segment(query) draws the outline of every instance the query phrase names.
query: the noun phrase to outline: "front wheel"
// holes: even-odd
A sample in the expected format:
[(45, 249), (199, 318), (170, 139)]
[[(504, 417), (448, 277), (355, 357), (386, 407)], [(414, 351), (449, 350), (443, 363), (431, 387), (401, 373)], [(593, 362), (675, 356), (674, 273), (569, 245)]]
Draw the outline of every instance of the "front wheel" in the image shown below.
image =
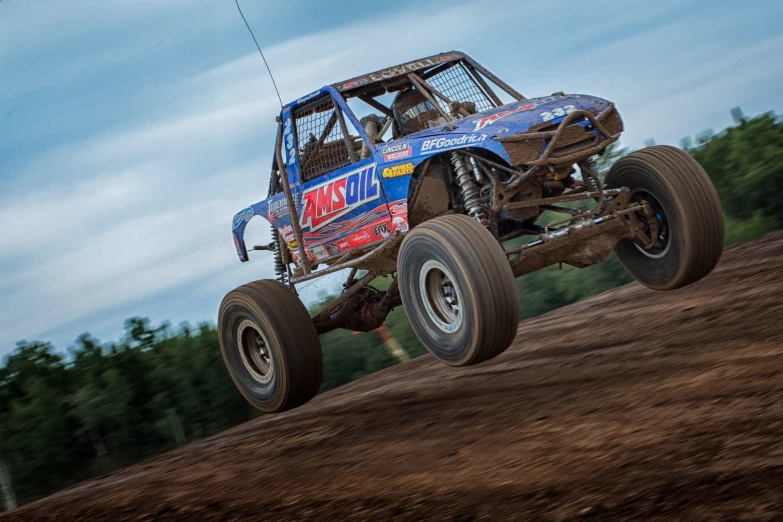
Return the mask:
[(282, 283), (270, 280), (260, 280), (243, 285), (226, 295), (221, 304), (218, 319), (218, 331), (221, 351), (229, 373), (237, 388), (248, 401), (261, 411), (271, 413), (292, 409), (305, 403), (315, 396), (320, 387), (322, 379), (322, 355), (319, 339), (314, 325), (305, 307), (296, 295)]
[(398, 258), (398, 275), (400, 292), (405, 311), (413, 329), (426, 348), (442, 362), (455, 366), (465, 366), (479, 363), (502, 353), (515, 338), (518, 319), (518, 298), (514, 276), (502, 248), (492, 235), (474, 219), (463, 215), (447, 215), (429, 220), (413, 229), (403, 241)]
[(622, 240), (615, 249), (619, 261), (638, 282), (652, 289), (667, 290), (679, 288), (695, 282), (707, 275), (716, 265), (723, 251), (724, 224), (719, 197), (708, 175), (695, 159), (679, 149), (668, 146), (652, 146), (629, 154), (615, 163), (606, 178), (606, 185), (610, 188), (629, 187), (632, 202), (646, 201), (651, 208), (656, 227), (649, 227), (650, 223), (643, 223), (645, 230), (658, 230), (652, 245), (645, 246), (632, 239)]

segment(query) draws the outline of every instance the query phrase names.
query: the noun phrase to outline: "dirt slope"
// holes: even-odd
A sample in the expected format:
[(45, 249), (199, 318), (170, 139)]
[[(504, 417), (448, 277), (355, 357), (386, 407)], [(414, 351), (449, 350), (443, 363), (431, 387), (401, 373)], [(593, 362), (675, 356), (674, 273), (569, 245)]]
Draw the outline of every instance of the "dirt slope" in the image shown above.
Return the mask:
[(89, 518), (99, 520), (268, 520), (415, 519), (448, 520), (508, 519), (521, 520), (639, 519), (782, 520), (783, 512), (783, 232), (727, 251), (717, 271), (700, 283), (680, 291), (658, 294), (633, 284), (520, 324), (514, 347), (487, 365), (466, 369), (445, 368), (428, 356), (390, 369), (321, 396), (303, 408), (277, 416), (269, 416), (131, 468), (77, 486), (11, 513), (0, 520), (59, 520)]

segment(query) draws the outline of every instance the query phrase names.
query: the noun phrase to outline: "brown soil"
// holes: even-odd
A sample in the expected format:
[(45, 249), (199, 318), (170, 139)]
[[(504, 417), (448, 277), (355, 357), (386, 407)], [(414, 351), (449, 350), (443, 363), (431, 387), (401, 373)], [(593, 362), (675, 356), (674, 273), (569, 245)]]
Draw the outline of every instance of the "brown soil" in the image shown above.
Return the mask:
[(583, 520), (782, 520), (783, 514), (783, 232), (726, 251), (718, 269), (706, 279), (683, 290), (660, 294), (632, 284), (520, 324), (514, 347), (487, 364), (465, 369), (448, 368), (427, 355), (322, 395), (295, 411), (263, 418), (125, 470), (81, 484), (1, 517), (5, 520), (65, 520), (86, 518), (100, 520), (340, 520), (344, 519), (457, 520)]

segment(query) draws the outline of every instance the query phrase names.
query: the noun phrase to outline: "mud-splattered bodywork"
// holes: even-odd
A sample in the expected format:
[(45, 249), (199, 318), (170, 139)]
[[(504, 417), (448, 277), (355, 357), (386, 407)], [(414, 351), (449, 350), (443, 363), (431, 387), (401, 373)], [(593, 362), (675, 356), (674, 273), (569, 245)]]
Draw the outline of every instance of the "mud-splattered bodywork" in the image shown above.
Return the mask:
[[(509, 165), (523, 167), (545, 157), (547, 163), (557, 164), (557, 159), (586, 150), (592, 155), (603, 150), (622, 131), (622, 121), (610, 102), (593, 96), (556, 94), (539, 98), (521, 99), (451, 121), (445, 124), (383, 143), (373, 144), (342, 95), (346, 90), (371, 85), (375, 77), (368, 75), (334, 86), (327, 86), (283, 107), (280, 118), (283, 133), (282, 154), (307, 254), (312, 262), (328, 261), (355, 249), (384, 240), (397, 231), (404, 232), (409, 229), (408, 208), (413, 174), (422, 163), (435, 156), (457, 149), (486, 150)], [(352, 126), (370, 153), (363, 158), (309, 180), (302, 180), (293, 112), (324, 96), (330, 96), (344, 117), (346, 126)], [(280, 191), (267, 199), (252, 205), (236, 214), (233, 221), (233, 237), (241, 262), (249, 260), (243, 234), (247, 223), (254, 216), (263, 216), (279, 231), (295, 262), (299, 262), (300, 252), (286, 194)], [(553, 143), (553, 132), (569, 117), (568, 124)], [(443, 55), (451, 59), (467, 58), (459, 52)], [(406, 71), (405, 66), (392, 70), (400, 77)], [(382, 79), (392, 75), (382, 72), (372, 73)], [(514, 141), (531, 134), (537, 138)], [(586, 116), (571, 118), (574, 113)], [(438, 63), (439, 57), (428, 59)]]

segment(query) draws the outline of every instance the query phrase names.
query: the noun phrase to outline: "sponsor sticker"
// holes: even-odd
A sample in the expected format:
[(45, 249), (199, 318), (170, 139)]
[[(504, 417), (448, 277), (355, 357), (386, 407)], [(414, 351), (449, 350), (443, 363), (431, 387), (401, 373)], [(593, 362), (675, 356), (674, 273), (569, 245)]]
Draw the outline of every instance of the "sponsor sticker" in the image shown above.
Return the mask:
[(446, 56), (427, 58), (393, 67), (366, 75), (363, 79), (371, 81), (378, 81), (404, 75), (410, 72), (437, 65), (450, 60), (459, 59), (461, 55), (451, 54)]
[(404, 202), (402, 203), (396, 204), (390, 207), (390, 211), (392, 215), (393, 216), (404, 215), (402, 216), (407, 215), (407, 204), (408, 203)]
[(479, 119), (476, 123), (474, 131), (480, 130), (498, 120), (517, 113), (534, 109), (537, 104), (531, 103), (520, 106), (514, 109), (499, 112), (495, 114)]
[(377, 237), (381, 237), (385, 238), (390, 237), (391, 233), (386, 222), (381, 224), (373, 227), (373, 234)]
[(285, 224), (279, 229), (283, 237), (283, 238), (286, 243), (295, 243), (296, 240), (293, 225)]
[(362, 231), (362, 232), (355, 234), (351, 239), (355, 244), (359, 244), (364, 243), (370, 240), (371, 238), (367, 231)]
[(432, 154), (444, 150), (461, 147), (467, 145), (483, 142), (489, 137), (485, 134), (467, 134), (460, 136), (447, 138), (445, 137), (437, 138), (423, 141), (421, 147), (421, 154)]
[(401, 233), (407, 232), (409, 228), (407, 220), (401, 216), (397, 216), (392, 219), (392, 226), (396, 232), (397, 231)]
[(375, 164), (348, 173), (306, 189), (302, 196), (302, 209), (300, 220), (302, 230), (316, 231), (362, 205), (380, 197), (379, 183), (377, 178)]
[(366, 78), (361, 78), (347, 83), (342, 86), (343, 89), (348, 89), (368, 83)]
[(296, 99), (296, 104), (301, 104), (305, 102), (309, 101), (315, 98), (321, 94), (321, 90), (318, 90), (297, 100)]
[(412, 149), (409, 143), (399, 143), (397, 144), (385, 145), (380, 152), (384, 155), (384, 160), (388, 162), (410, 157), (412, 154)]
[(281, 197), (283, 198), (276, 199), (269, 202), (268, 209), (268, 214), (269, 218), (276, 218), (288, 213), (288, 202), (286, 197)]
[(236, 229), (241, 223), (249, 221), (254, 215), (254, 211), (252, 207), (248, 207), (235, 215), (233, 219), (233, 229)]
[(317, 246), (310, 249), (310, 256), (315, 260), (323, 259), (330, 256), (326, 249), (322, 246)]
[(412, 174), (414, 171), (414, 167), (412, 163), (407, 163), (403, 164), (384, 168), (382, 174), (383, 178), (392, 178)]

